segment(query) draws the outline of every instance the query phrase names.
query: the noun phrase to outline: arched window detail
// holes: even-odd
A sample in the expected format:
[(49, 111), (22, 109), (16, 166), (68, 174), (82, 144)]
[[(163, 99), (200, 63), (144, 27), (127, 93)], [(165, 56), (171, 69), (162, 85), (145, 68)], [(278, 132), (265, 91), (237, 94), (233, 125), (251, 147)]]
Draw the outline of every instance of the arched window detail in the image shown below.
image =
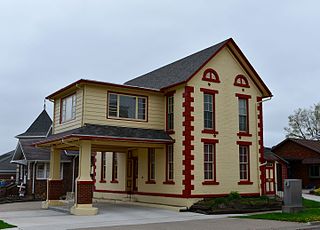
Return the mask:
[(234, 84), (236, 86), (248, 88), (250, 88), (249, 83), (247, 79), (244, 75), (237, 75), (235, 79)]
[(209, 68), (204, 71), (202, 80), (212, 82), (220, 83), (219, 77), (217, 72), (214, 70), (210, 68)]

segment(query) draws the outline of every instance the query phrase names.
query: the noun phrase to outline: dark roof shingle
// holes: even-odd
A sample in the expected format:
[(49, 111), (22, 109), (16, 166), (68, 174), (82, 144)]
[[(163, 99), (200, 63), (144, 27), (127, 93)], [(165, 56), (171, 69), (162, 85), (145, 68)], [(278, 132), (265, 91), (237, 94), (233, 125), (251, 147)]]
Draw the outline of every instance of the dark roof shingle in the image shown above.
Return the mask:
[(45, 137), (48, 135), (52, 125), (52, 121), (46, 110), (43, 110), (40, 114), (31, 125), (25, 132), (15, 137), (20, 138), (28, 138), (41, 137)]
[(203, 50), (188, 56), (184, 58), (162, 67), (141, 76), (135, 78), (124, 83), (125, 85), (129, 85), (142, 87), (160, 89), (183, 82), (189, 79), (197, 70), (201, 68), (203, 64), (207, 61), (228, 42), (230, 39), (224, 41)]
[(14, 150), (0, 156), (0, 173), (6, 173), (10, 172), (12, 173), (16, 172), (16, 166), (15, 164), (11, 164), (10, 162), (13, 156), (14, 152)]

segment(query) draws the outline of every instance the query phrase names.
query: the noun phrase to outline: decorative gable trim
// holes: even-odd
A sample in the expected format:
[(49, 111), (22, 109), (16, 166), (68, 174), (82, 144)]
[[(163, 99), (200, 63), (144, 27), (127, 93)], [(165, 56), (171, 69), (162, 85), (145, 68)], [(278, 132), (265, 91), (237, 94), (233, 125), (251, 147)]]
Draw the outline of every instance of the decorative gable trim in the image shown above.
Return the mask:
[(203, 74), (202, 80), (205, 81), (211, 82), (220, 83), (219, 75), (218, 74), (214, 69), (210, 68), (209, 68), (205, 70)]
[(248, 82), (247, 78), (243, 75), (240, 74), (236, 76), (234, 82), (234, 86), (244, 87), (246, 88), (250, 88), (249, 82)]

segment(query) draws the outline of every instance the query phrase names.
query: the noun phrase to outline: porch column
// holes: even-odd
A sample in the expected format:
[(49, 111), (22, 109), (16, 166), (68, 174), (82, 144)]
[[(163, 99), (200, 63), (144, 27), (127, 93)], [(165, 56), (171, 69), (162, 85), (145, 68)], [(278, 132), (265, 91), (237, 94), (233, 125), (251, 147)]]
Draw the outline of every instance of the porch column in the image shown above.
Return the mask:
[(79, 150), (79, 169), (78, 178), (76, 179), (75, 200), (75, 205), (71, 208), (70, 212), (75, 215), (97, 215), (98, 209), (92, 206), (93, 190), (94, 182), (90, 176), (91, 162), (91, 141), (80, 141)]
[(59, 199), (63, 194), (63, 182), (60, 176), (60, 165), (61, 151), (58, 149), (52, 147), (51, 149), (50, 160), (50, 166), (49, 177), (47, 181), (47, 200), (43, 202), (42, 207), (44, 208), (48, 208), (48, 206), (56, 206), (63, 205), (63, 204)]

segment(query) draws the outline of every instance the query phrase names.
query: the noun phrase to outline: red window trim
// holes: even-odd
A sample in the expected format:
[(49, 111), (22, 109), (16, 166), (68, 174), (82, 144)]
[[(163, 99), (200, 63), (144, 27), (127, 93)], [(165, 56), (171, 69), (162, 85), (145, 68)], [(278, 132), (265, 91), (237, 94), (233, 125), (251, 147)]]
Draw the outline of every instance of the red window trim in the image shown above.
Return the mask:
[[(110, 183), (118, 183), (118, 178), (116, 178), (115, 177), (114, 162), (114, 158), (116, 153), (117, 154), (116, 152), (112, 152), (112, 181), (111, 179)], [(117, 162), (118, 160), (118, 155), (117, 157)], [(118, 175), (116, 176), (118, 177)], [(117, 163), (118, 165), (118, 162)], [(118, 168), (117, 169), (118, 171)]]
[(239, 104), (239, 99), (244, 99), (246, 100), (247, 108), (246, 106), (247, 112), (246, 110), (247, 114), (247, 130), (246, 132), (242, 131), (239, 130), (238, 134), (237, 132), (237, 136), (241, 137), (243, 136), (250, 137), (253, 135), (251, 134), (250, 134), (249, 115), (249, 99), (251, 99), (251, 95), (242, 94), (236, 93), (235, 96), (238, 97), (238, 102)]
[(213, 134), (215, 135), (219, 133), (216, 129), (216, 110), (215, 95), (219, 93), (218, 90), (208, 89), (204, 88), (200, 88), (200, 91), (203, 92), (203, 96), (205, 94), (209, 94), (213, 96), (213, 127), (212, 129), (203, 128), (202, 133), (207, 134)]
[[(72, 121), (76, 119), (76, 117), (73, 119), (62, 122), (62, 101), (65, 99), (74, 95), (76, 95), (76, 92), (75, 92), (68, 94), (68, 95), (61, 98), (60, 99), (60, 111), (59, 124), (63, 124), (67, 122)], [(77, 97), (76, 100), (77, 102)]]
[(155, 178), (153, 179), (149, 178), (151, 177), (151, 158), (150, 160), (151, 149), (153, 149), (154, 154), (155, 154), (155, 150), (156, 149), (152, 148), (148, 148), (148, 180), (144, 183), (147, 184), (156, 184)]
[[(101, 163), (100, 161), (101, 165), (100, 176), (100, 181), (98, 182), (102, 183), (106, 183), (106, 172), (104, 166), (105, 156), (105, 152), (101, 152)], [(105, 174), (105, 177), (103, 177), (103, 174)]]
[[(219, 75), (218, 74), (215, 70), (211, 68), (207, 68), (203, 73), (203, 75), (202, 80), (205, 81), (211, 82), (220, 83)], [(215, 77), (215, 79), (210, 79), (206, 78), (206, 74), (210, 72), (213, 73)]]
[[(246, 146), (248, 149), (248, 179), (246, 180), (239, 180), (238, 185), (250, 185), (254, 183), (251, 181), (250, 180), (250, 147), (252, 144), (252, 142), (244, 141), (238, 141), (236, 142), (238, 146), (239, 146), (238, 151), (240, 151), (240, 146)], [(240, 165), (240, 160), (239, 162), (239, 167)], [(240, 154), (240, 153), (241, 152), (237, 153)], [(240, 174), (240, 169), (239, 172)], [(240, 178), (240, 175), (239, 176)]]
[[(168, 146), (171, 145), (172, 145), (172, 148), (174, 148), (173, 144), (167, 144), (166, 147), (166, 177), (165, 177), (166, 179), (167, 180), (162, 183), (165, 184), (175, 184), (174, 179), (169, 179), (168, 176), (169, 178), (168, 171)], [(174, 150), (173, 152), (173, 158), (174, 156)]]
[(174, 122), (173, 125), (173, 129), (168, 129), (168, 97), (173, 96), (174, 96), (174, 95), (176, 91), (175, 90), (173, 91), (168, 92), (165, 94), (166, 100), (166, 130), (167, 134), (173, 134), (175, 133), (174, 128)]
[(204, 179), (204, 182), (203, 180), (202, 185), (219, 185), (219, 182), (217, 181), (216, 174), (216, 144), (220, 142), (219, 141), (218, 139), (210, 139), (202, 138), (201, 141), (203, 144), (204, 147), (204, 144), (213, 144), (213, 151), (214, 157), (213, 155), (214, 165), (213, 176), (213, 180), (208, 180)]
[[(250, 87), (249, 83), (247, 79), (244, 75), (240, 74), (236, 76), (234, 82), (234, 86), (244, 87), (246, 88), (250, 88)], [(245, 82), (245, 84), (238, 83), (238, 81), (237, 83), (238, 79), (244, 80)]]

